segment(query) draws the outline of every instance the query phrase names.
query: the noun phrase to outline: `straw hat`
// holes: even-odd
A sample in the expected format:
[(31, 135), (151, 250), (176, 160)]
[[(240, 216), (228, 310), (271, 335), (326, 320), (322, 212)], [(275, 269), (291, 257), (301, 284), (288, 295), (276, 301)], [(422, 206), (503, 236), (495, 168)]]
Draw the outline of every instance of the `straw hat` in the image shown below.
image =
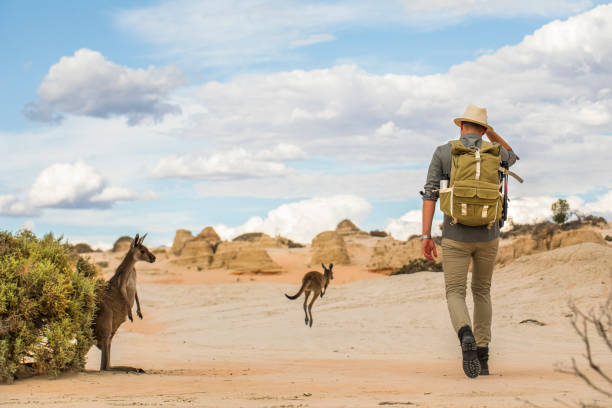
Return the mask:
[(475, 123), (485, 127), (487, 130), (493, 128), (487, 124), (487, 112), (486, 108), (482, 108), (474, 105), (469, 103), (462, 117), (453, 119), (455, 124), (460, 127), (463, 121)]

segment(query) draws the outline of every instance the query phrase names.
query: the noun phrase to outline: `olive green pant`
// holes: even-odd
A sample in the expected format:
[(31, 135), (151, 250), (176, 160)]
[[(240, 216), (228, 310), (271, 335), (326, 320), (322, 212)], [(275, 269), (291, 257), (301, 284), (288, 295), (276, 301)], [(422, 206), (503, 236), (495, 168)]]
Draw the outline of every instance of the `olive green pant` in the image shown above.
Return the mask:
[[(457, 333), (460, 328), (467, 325), (472, 328), (477, 344), (481, 348), (489, 345), (491, 338), (492, 307), (490, 293), (491, 281), (499, 243), (499, 239), (481, 242), (463, 242), (444, 238), (442, 242), (444, 276), (447, 302), (451, 320), (454, 329)], [(470, 317), (466, 303), (466, 294), (467, 278), (470, 260), (473, 260), (471, 287), (474, 305), (473, 324), (471, 324)]]

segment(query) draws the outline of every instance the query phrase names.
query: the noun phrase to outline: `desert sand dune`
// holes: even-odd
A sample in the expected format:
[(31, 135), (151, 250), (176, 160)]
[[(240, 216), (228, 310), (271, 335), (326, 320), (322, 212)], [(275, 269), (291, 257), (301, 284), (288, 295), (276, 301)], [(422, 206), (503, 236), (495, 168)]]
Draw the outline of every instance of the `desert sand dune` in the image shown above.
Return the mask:
[[(222, 272), (178, 269), (166, 272), (164, 263), (139, 270), (139, 291), (145, 320), (123, 324), (113, 343), (113, 364), (143, 367), (148, 374), (98, 373), (99, 351), (94, 348), (89, 352), (86, 372), (61, 376), (53, 381), (38, 377), (2, 387), (1, 406), (29, 407), (44, 406), (81, 407), (125, 406), (204, 407), (359, 407), (390, 406), (453, 407), (527, 407), (523, 399), (544, 407), (560, 406), (554, 398), (569, 402), (602, 398), (576, 378), (555, 372), (554, 365), (582, 355), (583, 349), (567, 318), (567, 300), (572, 297), (585, 308), (599, 304), (608, 293), (612, 268), (612, 247), (588, 243), (521, 258), (494, 273), (494, 337), (492, 345), (491, 376), (469, 381), (461, 371), (459, 348), (447, 317), (442, 274), (429, 272), (389, 277), (371, 274), (375, 279), (355, 280), (352, 266), (338, 269), (325, 297), (316, 301), (314, 328), (304, 326), (301, 301), (288, 301), (282, 294), (295, 292), (299, 286), (298, 271), (276, 276), (254, 276), (259, 281), (235, 283), (235, 279), (213, 284), (196, 277), (211, 273), (213, 277)], [(609, 369), (612, 362), (599, 343), (595, 345), (596, 357)], [(272, 257), (285, 268), (290, 261), (272, 250)], [(538, 319), (546, 326), (519, 324), (524, 319)], [(176, 283), (159, 283), (169, 272), (176, 278)], [(307, 261), (309, 253), (296, 248), (297, 254)]]

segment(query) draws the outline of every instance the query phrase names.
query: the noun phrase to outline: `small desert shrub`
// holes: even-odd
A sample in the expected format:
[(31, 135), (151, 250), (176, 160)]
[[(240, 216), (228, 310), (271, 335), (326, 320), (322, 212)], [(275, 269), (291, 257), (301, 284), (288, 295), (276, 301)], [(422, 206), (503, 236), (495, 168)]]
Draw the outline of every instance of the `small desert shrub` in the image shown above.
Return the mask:
[(107, 261), (100, 261), (95, 264), (101, 268), (107, 268), (109, 266), (109, 262)]
[(238, 241), (253, 242), (263, 236), (263, 232), (248, 232), (250, 233), (245, 233), (234, 238), (232, 241)]
[(605, 238), (606, 241), (612, 241), (612, 236), (608, 235), (606, 235)]
[(289, 248), (304, 248), (305, 246), (305, 245), (293, 241), (287, 238), (281, 237), (280, 236), (281, 242), (282, 244), (286, 244), (288, 247)]
[(388, 236), (388, 233), (384, 231), (378, 230), (373, 230), (369, 232), (369, 235), (375, 237), (381, 237), (383, 238)]
[(552, 217), (554, 221), (558, 224), (564, 224), (568, 219), (570, 215), (570, 207), (567, 201), (563, 199), (559, 199), (554, 203), (552, 204), (551, 209), (553, 214)]
[(96, 279), (96, 267), (86, 260), (71, 253), (70, 246), (49, 234), (40, 239), (28, 231), (21, 231), (16, 235), (6, 232), (0, 232), (0, 382), (11, 382), (16, 376), (36, 373), (54, 376), (61, 372), (84, 367), (86, 354), (93, 344), (92, 321), (95, 311), (95, 294), (101, 284)]
[(418, 272), (425, 271), (442, 272), (442, 263), (435, 263), (430, 261), (423, 258), (411, 259), (408, 265), (403, 265), (400, 269), (395, 271), (390, 274), (390, 276), (404, 274), (412, 274)]

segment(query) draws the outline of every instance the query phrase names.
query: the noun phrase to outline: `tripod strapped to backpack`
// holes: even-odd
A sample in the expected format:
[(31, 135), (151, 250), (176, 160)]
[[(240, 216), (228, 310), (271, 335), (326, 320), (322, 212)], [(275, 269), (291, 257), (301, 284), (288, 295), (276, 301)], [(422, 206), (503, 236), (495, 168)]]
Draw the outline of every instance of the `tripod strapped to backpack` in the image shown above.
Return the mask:
[(499, 221), (499, 228), (503, 227), (504, 224), (507, 219), (508, 211), (508, 176), (511, 175), (521, 183), (523, 183), (523, 179), (515, 173), (509, 170), (509, 165), (507, 161), (502, 161), (500, 167), (498, 171), (499, 178), (500, 192), (503, 196), (502, 216)]

